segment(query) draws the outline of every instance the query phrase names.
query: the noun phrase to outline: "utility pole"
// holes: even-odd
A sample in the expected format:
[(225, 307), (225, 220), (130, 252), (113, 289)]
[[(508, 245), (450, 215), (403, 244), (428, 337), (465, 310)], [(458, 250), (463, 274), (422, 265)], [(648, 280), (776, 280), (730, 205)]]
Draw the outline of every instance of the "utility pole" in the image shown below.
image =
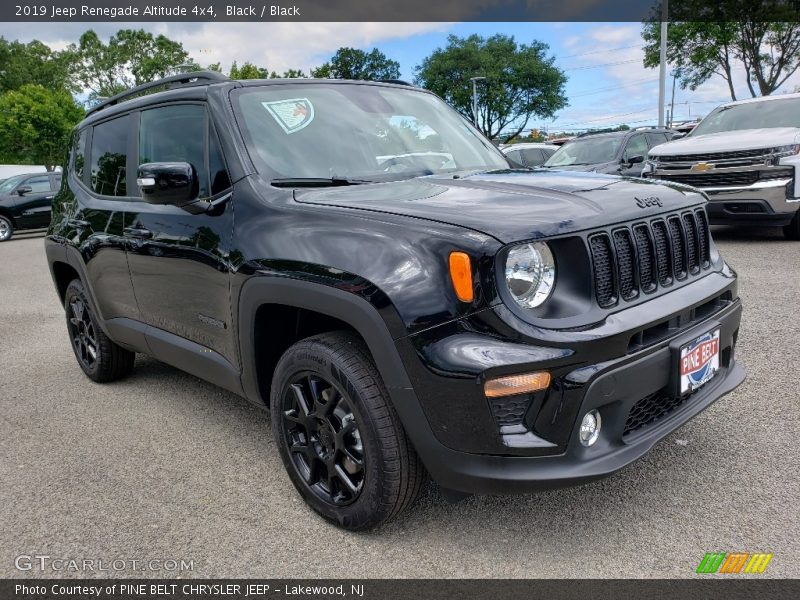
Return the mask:
[(670, 111), (668, 123), (668, 127), (672, 127), (674, 119), (674, 113), (675, 91), (676, 79), (677, 75), (675, 71), (673, 73), (672, 92), (671, 96)]
[(477, 91), (477, 81), (486, 79), (486, 77), (480, 76), (472, 77), (469, 79), (472, 83), (472, 98), (473, 118), (473, 122), (476, 128), (480, 129), (478, 122), (478, 114)]
[(661, 28), (660, 51), (659, 88), (658, 123), (659, 127), (663, 127), (665, 123), (664, 118), (665, 94), (666, 64), (667, 35), (668, 29), (668, 0), (662, 0), (662, 17)]

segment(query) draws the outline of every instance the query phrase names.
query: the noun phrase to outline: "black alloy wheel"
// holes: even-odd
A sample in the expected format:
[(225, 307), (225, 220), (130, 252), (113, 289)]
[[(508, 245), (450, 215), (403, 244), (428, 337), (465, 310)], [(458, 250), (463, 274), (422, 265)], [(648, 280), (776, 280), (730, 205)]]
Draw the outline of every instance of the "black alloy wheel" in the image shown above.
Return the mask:
[(68, 329), (76, 357), (84, 370), (94, 370), (97, 361), (99, 349), (96, 330), (88, 309), (81, 297), (73, 296), (67, 305), (68, 315)]
[(351, 401), (337, 386), (316, 374), (304, 373), (295, 378), (285, 391), (283, 406), (283, 431), (292, 459), (292, 464), (309, 488), (323, 501), (333, 506), (346, 506), (357, 499), (363, 487), (365, 474), (364, 463), (364, 448)]

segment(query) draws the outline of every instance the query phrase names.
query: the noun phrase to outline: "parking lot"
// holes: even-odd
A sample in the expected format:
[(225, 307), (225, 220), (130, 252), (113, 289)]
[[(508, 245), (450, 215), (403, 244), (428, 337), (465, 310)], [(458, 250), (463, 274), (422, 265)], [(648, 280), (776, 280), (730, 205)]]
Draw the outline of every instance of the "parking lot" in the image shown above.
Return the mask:
[[(716, 229), (715, 234), (722, 253), (739, 274), (745, 310), (737, 354), (750, 375), (744, 385), (659, 444), (647, 457), (611, 478), (582, 487), (524, 496), (470, 498), (452, 506), (431, 483), (416, 506), (379, 532), (348, 534), (314, 516), (292, 488), (273, 443), (267, 415), (238, 397), (141, 355), (134, 375), (112, 386), (93, 384), (82, 374), (71, 352), (60, 307), (47, 270), (41, 234), (21, 235), (0, 246), (0, 484), (0, 577), (36, 576), (14, 568), (16, 556), (42, 554), (61, 558), (194, 560), (194, 569), (183, 577), (691, 577), (706, 551), (774, 552), (765, 576), (800, 577), (800, 549), (796, 526), (800, 516), (800, 387), (797, 380), (800, 351), (800, 243), (784, 241), (779, 231)], [(112, 574), (143, 576), (165, 574), (121, 571)]]

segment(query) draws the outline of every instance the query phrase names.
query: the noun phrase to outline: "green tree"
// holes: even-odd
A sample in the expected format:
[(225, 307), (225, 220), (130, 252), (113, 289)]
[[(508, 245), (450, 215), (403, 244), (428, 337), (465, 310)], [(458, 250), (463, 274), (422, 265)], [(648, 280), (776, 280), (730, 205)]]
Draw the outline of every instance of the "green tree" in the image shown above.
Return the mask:
[(64, 89), (74, 92), (80, 91), (78, 87), (71, 81), (69, 72), (70, 64), (74, 57), (68, 52), (54, 52), (45, 44), (37, 40), (26, 43), (15, 41), (8, 41), (0, 36), (0, 93), (19, 88), (26, 84), (37, 84), (50, 89)]
[(268, 70), (265, 68), (256, 66), (255, 64), (248, 62), (243, 63), (240, 68), (235, 60), (234, 61), (231, 66), (229, 77), (232, 79), (264, 79), (268, 78)]
[[(525, 128), (532, 117), (551, 118), (560, 109), (568, 104), (563, 90), (567, 79), (563, 72), (554, 66), (554, 57), (547, 57), (548, 45), (534, 40), (529, 45), (517, 44), (513, 37), (499, 34), (487, 38), (477, 35), (462, 38), (451, 34), (446, 48), (436, 50), (416, 68), (416, 83), (442, 97), (464, 116), (474, 121), (487, 137), (492, 138), (505, 131), (504, 140), (513, 139)], [(478, 83), (478, 115), (473, 115), (471, 76), (475, 76), (487, 78)]]
[[(734, 68), (739, 60), (744, 66), (743, 78), (752, 97), (770, 95), (800, 68), (800, 23), (796, 18), (782, 17), (771, 0), (719, 0), (714, 9), (725, 18), (698, 22), (679, 19), (683, 15), (707, 14), (709, 4), (704, 0), (683, 0), (670, 14), (674, 20), (668, 27), (667, 46), (667, 58), (683, 89), (695, 89), (714, 75), (719, 75), (726, 81), (732, 100), (736, 99)], [(660, 24), (655, 20), (644, 24), (642, 34), (645, 44), (644, 66), (653, 68), (659, 66)]]
[(83, 118), (84, 112), (68, 92), (61, 90), (52, 91), (38, 84), (26, 84), (15, 90), (8, 91), (0, 95), (0, 163), (42, 164), (51, 169), (62, 162), (65, 156), (71, 129)]
[(90, 100), (102, 96), (111, 96), (131, 87), (169, 75), (179, 67), (188, 64), (188, 54), (180, 43), (161, 35), (156, 36), (143, 30), (124, 29), (111, 36), (107, 44), (102, 41), (93, 30), (86, 31), (81, 37), (78, 45), (71, 45), (68, 51), (74, 54), (76, 60), (73, 69), (75, 75), (82, 88), (90, 91)]
[(386, 57), (382, 52), (374, 47), (369, 53), (359, 49), (343, 47), (338, 49), (328, 62), (317, 68), (311, 70), (311, 76), (317, 78), (349, 79), (360, 80), (375, 80), (396, 79), (400, 78), (400, 67), (399, 63)]
[(278, 72), (272, 71), (268, 77), (272, 79), (279, 78), (303, 78), (307, 77), (303, 71), (299, 69), (289, 69), (280, 74), (276, 73)]

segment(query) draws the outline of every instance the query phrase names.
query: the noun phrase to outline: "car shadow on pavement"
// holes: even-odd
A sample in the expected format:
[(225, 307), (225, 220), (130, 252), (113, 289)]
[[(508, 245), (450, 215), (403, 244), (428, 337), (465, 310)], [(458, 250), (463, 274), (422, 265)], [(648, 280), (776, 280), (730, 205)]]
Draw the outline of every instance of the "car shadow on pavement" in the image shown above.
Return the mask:
[(782, 228), (778, 227), (766, 227), (732, 226), (718, 225), (711, 227), (712, 234), (715, 241), (759, 242), (768, 241), (794, 243), (792, 240), (787, 240), (783, 234)]

